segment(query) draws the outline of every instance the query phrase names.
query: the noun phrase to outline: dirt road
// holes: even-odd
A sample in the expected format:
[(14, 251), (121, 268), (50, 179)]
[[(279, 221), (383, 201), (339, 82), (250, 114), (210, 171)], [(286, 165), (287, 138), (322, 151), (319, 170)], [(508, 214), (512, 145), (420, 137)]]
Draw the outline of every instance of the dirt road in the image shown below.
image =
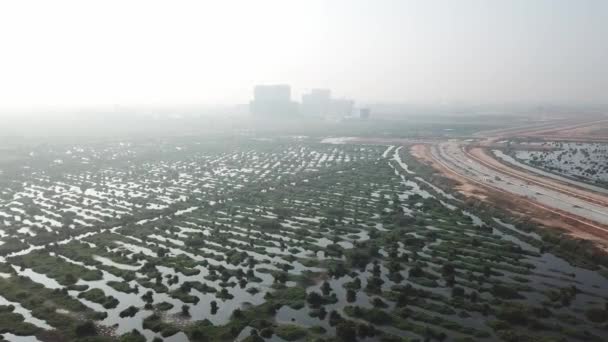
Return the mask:
[(477, 147), (468, 149), (465, 146), (464, 153), (466, 157), (498, 173), (502, 173), (536, 185), (560, 192), (564, 194), (578, 198), (591, 203), (597, 204), (608, 209), (608, 197), (607, 195), (580, 188), (567, 181), (559, 181), (548, 177), (544, 177), (537, 174), (514, 168), (510, 165), (501, 162), (496, 159), (484, 148)]
[(437, 144), (416, 145), (410, 150), (414, 156), (432, 166), (446, 176), (460, 183), (456, 190), (466, 195), (479, 198), (507, 208), (515, 213), (527, 216), (545, 225), (563, 227), (575, 236), (595, 241), (603, 248), (608, 247), (608, 199), (602, 196), (577, 189), (518, 170), (510, 169), (481, 151), (470, 151), (465, 150), (466, 142), (450, 141)]

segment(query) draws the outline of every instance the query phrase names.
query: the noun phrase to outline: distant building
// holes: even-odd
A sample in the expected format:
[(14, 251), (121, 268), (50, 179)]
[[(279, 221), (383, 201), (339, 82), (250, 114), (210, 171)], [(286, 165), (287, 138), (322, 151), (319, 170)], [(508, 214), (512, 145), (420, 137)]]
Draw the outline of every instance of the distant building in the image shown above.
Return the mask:
[(296, 115), (298, 108), (297, 103), (291, 100), (291, 89), (289, 85), (259, 85), (254, 88), (254, 99), (250, 103), (250, 113), (259, 117), (287, 117)]
[(306, 116), (313, 117), (324, 117), (328, 115), (330, 110), (331, 102), (331, 91), (328, 89), (312, 89), (311, 92), (302, 96), (301, 113)]
[(291, 101), (291, 89), (289, 85), (257, 85), (254, 89), (254, 100), (257, 101), (267, 102), (272, 101), (282, 101), (286, 102)]
[(362, 120), (366, 120), (369, 119), (371, 112), (370, 108), (360, 108), (359, 112), (361, 121)]
[(330, 103), (330, 107), (329, 114), (331, 116), (340, 117), (338, 118), (348, 117), (352, 115), (354, 106), (354, 101), (347, 99), (332, 99)]

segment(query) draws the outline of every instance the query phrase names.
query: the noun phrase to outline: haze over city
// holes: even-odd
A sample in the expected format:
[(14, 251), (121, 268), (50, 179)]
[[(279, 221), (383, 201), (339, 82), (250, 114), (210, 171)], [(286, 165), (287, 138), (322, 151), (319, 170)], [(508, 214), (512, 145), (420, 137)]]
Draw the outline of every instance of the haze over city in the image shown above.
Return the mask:
[(313, 88), (330, 88), (335, 94), (368, 103), (459, 104), (606, 104), (605, 90), (608, 86), (608, 3), (600, 0), (485, 1), (481, 0), (449, 1), (356, 0), (326, 1), (94, 1), (26, 1), (2, 2), (0, 6), (0, 40), (3, 44), (0, 59), (0, 104), (2, 110), (65, 106), (123, 105), (229, 105), (249, 102), (254, 84), (290, 83), (296, 98)]
[(194, 1), (168, 0), (40, 1), (0, 1), (0, 342), (606, 342), (608, 323), (608, 15), (607, 0), (250, 0)]

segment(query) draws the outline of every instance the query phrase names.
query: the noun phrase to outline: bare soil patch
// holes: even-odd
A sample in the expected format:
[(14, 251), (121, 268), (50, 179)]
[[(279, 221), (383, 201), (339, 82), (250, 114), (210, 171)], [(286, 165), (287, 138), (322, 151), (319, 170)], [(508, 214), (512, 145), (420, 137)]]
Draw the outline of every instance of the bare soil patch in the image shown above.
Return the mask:
[(556, 228), (564, 230), (570, 235), (577, 238), (581, 238), (593, 241), (601, 250), (608, 251), (608, 232), (596, 229), (589, 225), (602, 226), (595, 223), (590, 222), (583, 218), (560, 212), (551, 208), (548, 208), (533, 201), (504, 191), (498, 191), (490, 187), (472, 181), (447, 168), (436, 161), (432, 156), (430, 152), (430, 146), (419, 144), (412, 146), (411, 151), (412, 155), (422, 162), (431, 166), (443, 176), (456, 181), (460, 184), (456, 188), (457, 191), (468, 197), (474, 198), (491, 203), (495, 206), (505, 208), (515, 215), (529, 218), (543, 226)]

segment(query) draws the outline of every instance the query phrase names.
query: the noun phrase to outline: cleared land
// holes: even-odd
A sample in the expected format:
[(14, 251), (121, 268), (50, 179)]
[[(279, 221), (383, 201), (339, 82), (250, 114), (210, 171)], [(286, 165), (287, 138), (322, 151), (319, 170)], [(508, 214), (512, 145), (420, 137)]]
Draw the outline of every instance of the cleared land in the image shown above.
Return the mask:
[[(490, 149), (508, 148), (510, 150), (526, 145), (504, 145), (512, 136), (521, 140), (521, 136), (536, 136), (565, 131), (577, 130), (603, 124), (605, 119), (581, 124), (562, 123), (548, 124), (542, 128), (511, 129), (500, 132), (491, 132), (497, 136), (488, 138), (481, 143), (452, 140), (429, 145), (416, 145), (411, 149), (414, 155), (432, 165), (439, 171), (460, 183), (460, 191), (467, 195), (500, 203), (508, 202), (512, 211), (522, 213), (540, 222), (565, 228), (576, 236), (594, 240), (604, 249), (608, 244), (608, 198), (606, 189), (564, 177), (560, 177), (536, 169), (529, 165), (523, 165), (503, 154), (503, 158), (495, 158), (500, 151), (491, 154)], [(554, 153), (544, 145), (532, 145), (536, 154)], [(502, 144), (495, 144), (500, 138)], [(562, 138), (559, 133), (555, 138)]]

